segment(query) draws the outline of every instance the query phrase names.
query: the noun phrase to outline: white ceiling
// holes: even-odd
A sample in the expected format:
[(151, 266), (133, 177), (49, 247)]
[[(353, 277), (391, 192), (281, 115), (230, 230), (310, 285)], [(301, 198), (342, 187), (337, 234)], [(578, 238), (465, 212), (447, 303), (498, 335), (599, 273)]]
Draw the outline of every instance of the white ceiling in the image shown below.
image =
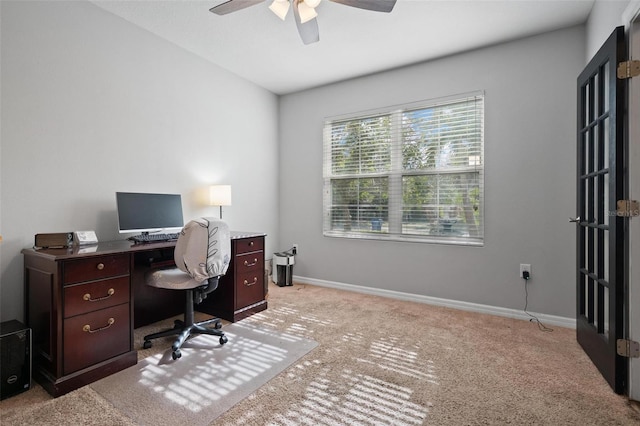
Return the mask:
[(215, 15), (208, 10), (226, 0), (89, 0), (100, 7), (277, 94), (285, 94), (333, 82), (419, 62), (585, 22), (595, 0), (398, 0), (394, 9), (390, 14), (362, 10), (324, 0), (317, 7), (320, 42), (305, 46), (299, 38), (292, 12), (284, 23), (267, 8), (272, 0), (223, 16)]

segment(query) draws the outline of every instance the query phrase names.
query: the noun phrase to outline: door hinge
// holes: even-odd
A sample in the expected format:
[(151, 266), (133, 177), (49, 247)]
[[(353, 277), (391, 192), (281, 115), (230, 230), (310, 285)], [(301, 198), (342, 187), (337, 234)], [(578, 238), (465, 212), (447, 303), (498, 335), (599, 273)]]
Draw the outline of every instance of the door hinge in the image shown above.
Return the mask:
[(618, 64), (617, 75), (618, 79), (628, 79), (640, 75), (640, 60), (628, 60), (630, 61), (625, 61)]
[(631, 358), (640, 358), (640, 343), (638, 342), (625, 339), (617, 339), (617, 354), (624, 357)]
[(617, 200), (617, 208), (616, 215), (624, 217), (633, 217), (640, 216), (640, 203), (636, 200)]

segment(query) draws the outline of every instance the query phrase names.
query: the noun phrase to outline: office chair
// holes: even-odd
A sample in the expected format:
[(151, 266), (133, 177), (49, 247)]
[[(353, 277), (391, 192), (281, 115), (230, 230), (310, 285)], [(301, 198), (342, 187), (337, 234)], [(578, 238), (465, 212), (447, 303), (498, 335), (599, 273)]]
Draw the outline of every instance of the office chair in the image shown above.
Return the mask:
[(191, 335), (200, 334), (206, 334), (220, 336), (219, 342), (223, 346), (228, 340), (222, 331), (220, 319), (214, 318), (198, 323), (194, 323), (194, 305), (199, 303), (217, 288), (220, 277), (225, 274), (230, 262), (230, 232), (227, 224), (218, 218), (202, 218), (188, 222), (180, 233), (175, 247), (174, 258), (177, 267), (152, 271), (146, 275), (146, 284), (153, 287), (185, 291), (186, 297), (184, 320), (176, 320), (173, 328), (145, 336), (143, 346), (146, 350), (152, 346), (151, 340), (162, 337), (178, 335), (172, 346), (172, 358), (175, 360), (181, 357), (181, 346)]

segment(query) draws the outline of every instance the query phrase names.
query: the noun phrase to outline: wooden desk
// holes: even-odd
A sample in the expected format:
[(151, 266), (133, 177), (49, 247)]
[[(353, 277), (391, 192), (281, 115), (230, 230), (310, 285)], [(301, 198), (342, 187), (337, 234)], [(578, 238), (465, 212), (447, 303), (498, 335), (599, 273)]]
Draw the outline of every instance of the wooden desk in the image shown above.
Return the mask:
[[(160, 289), (148, 286), (144, 283), (144, 274), (152, 269), (175, 266), (173, 262), (174, 242), (136, 244), (125, 240), (100, 243), (94, 246), (59, 249), (24, 249), (25, 311), (27, 326), (33, 330), (33, 376), (54, 398), (137, 363), (137, 352), (133, 345), (133, 329), (147, 324), (184, 313), (184, 303), (174, 290)], [(195, 309), (234, 322), (267, 308), (264, 274), (264, 234), (231, 232), (232, 259), (228, 271), (220, 281), (218, 288)]]

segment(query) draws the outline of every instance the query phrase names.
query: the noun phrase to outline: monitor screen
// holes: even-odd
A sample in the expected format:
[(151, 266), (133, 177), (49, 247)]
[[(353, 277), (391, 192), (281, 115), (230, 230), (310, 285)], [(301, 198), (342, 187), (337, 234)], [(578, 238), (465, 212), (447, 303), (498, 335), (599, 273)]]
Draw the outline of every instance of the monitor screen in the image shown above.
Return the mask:
[(184, 225), (181, 199), (181, 195), (177, 194), (162, 194), (142, 193), (116, 192), (116, 197), (119, 233), (142, 232), (179, 232)]

